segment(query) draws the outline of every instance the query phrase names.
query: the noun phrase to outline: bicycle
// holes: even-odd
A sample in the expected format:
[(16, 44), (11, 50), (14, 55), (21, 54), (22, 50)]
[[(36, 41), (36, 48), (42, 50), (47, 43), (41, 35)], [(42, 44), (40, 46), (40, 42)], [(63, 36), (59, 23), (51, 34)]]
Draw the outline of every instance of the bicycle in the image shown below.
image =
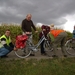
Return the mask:
[(74, 56), (75, 54), (75, 39), (71, 39), (67, 40), (65, 44), (66, 50), (67, 53)]
[[(30, 55), (32, 51), (35, 52), (39, 51), (38, 47), (39, 47), (42, 42), (44, 41), (44, 46), (43, 44), (45, 51), (52, 51), (52, 49), (50, 45), (50, 41), (46, 38), (43, 31), (42, 30), (42, 34), (43, 34), (41, 38), (35, 46), (34, 43), (29, 40), (30, 37), (28, 38), (26, 42), (26, 46), (23, 48), (21, 48), (16, 51), (15, 52), (16, 55), (21, 58), (25, 58), (29, 56), (30, 56)], [(30, 35), (32, 35), (31, 33)]]

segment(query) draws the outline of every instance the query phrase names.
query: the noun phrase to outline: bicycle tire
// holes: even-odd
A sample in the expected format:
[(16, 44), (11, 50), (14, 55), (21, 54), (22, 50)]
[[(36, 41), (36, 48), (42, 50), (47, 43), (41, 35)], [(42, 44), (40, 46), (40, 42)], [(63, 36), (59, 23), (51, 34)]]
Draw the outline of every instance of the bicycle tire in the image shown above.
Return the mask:
[(43, 46), (46, 52), (51, 51), (53, 51), (53, 47), (52, 49), (50, 41), (46, 40), (45, 39)]
[[(26, 58), (31, 54), (31, 50), (26, 50), (24, 47), (23, 49), (19, 49), (16, 51), (15, 52), (16, 56), (20, 58)], [(25, 51), (25, 52), (24, 53), (24, 51)]]
[(31, 53), (31, 49), (29, 47), (29, 42), (26, 42), (26, 44), (25, 48), (21, 48), (16, 51), (15, 52), (16, 56), (20, 58), (27, 58)]
[(74, 44), (71, 38), (70, 40), (67, 41), (65, 45), (66, 47), (66, 52), (71, 55), (75, 56), (75, 45), (74, 47), (75, 42)]

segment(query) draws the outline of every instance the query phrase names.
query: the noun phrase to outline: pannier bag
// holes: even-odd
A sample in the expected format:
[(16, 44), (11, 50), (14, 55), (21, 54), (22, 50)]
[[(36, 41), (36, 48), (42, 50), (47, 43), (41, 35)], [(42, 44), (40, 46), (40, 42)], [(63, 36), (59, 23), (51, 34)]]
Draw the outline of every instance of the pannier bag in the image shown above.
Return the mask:
[(28, 38), (28, 36), (26, 35), (19, 35), (16, 37), (16, 41), (15, 44), (16, 48), (24, 48), (26, 45), (26, 41)]

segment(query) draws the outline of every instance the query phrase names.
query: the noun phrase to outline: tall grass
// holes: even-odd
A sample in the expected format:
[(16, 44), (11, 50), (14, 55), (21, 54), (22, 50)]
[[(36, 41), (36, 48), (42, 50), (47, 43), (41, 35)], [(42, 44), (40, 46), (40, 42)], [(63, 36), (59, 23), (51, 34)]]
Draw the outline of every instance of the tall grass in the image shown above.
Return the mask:
[[(5, 30), (9, 28), (11, 31), (11, 37), (14, 43), (15, 41), (15, 39), (17, 35), (22, 34), (22, 32), (21, 25), (8, 24), (1, 24), (0, 27), (0, 36), (4, 34)], [(39, 27), (37, 27), (38, 34), (37, 32), (36, 34), (32, 28), (33, 36), (33, 42), (36, 43), (38, 42), (39, 38), (39, 33), (41, 30), (41, 28)], [(71, 33), (67, 31), (66, 31), (68, 35), (67, 39), (70, 38), (72, 38), (72, 33)]]
[[(22, 34), (22, 32), (21, 25), (8, 24), (1, 24), (0, 27), (0, 36), (4, 34), (6, 29), (10, 29), (11, 31), (11, 37), (13, 41), (14, 44), (15, 42), (15, 40), (16, 36)], [(33, 29), (32, 28), (33, 36), (33, 40), (34, 38), (33, 42), (36, 43), (38, 42), (39, 37), (39, 33), (35, 33)], [(40, 31), (41, 29), (37, 27), (37, 31)]]

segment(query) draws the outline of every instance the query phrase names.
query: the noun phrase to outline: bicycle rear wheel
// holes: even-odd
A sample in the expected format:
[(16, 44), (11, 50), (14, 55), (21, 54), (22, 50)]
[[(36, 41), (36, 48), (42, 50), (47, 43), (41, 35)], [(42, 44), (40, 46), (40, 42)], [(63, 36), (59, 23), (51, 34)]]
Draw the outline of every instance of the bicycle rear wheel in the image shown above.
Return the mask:
[(31, 50), (30, 50), (26, 48), (21, 48), (23, 49), (17, 49), (19, 50), (15, 51), (16, 56), (18, 56), (20, 58), (24, 58), (28, 57), (31, 53)]
[(71, 40), (73, 39), (71, 39), (67, 41), (65, 45), (66, 47), (66, 52), (71, 55), (75, 55), (75, 43)]
[(31, 49), (29, 47), (31, 44), (28, 42), (26, 42), (26, 44), (25, 48), (21, 48), (16, 51), (15, 52), (16, 55), (21, 58), (25, 58), (29, 56), (31, 53)]

